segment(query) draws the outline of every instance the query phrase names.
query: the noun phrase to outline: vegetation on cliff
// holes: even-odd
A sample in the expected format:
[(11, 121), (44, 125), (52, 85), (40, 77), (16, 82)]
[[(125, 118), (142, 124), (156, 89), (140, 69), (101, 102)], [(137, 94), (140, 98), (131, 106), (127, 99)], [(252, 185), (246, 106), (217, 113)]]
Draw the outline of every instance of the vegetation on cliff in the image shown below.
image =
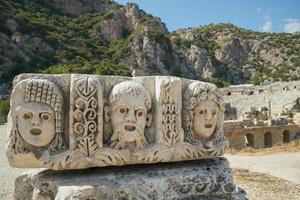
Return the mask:
[(110, 0), (97, 0), (97, 8), (89, 1), (84, 8), (76, 7), (76, 0), (72, 1), (75, 5), (68, 5), (65, 1), (17, 0), (13, 1), (3, 0), (0, 4), (0, 88), (2, 94), (8, 93), (7, 85), (17, 74), (27, 72), (54, 73), (82, 73), (124, 75), (158, 75), (172, 75), (213, 82), (220, 86), (226, 86), (230, 84), (249, 83), (259, 84), (277, 81), (300, 80), (300, 34), (272, 33), (265, 33), (242, 29), (230, 24), (212, 24), (192, 29), (184, 29), (169, 33), (160, 19), (146, 13), (133, 4), (121, 6)]

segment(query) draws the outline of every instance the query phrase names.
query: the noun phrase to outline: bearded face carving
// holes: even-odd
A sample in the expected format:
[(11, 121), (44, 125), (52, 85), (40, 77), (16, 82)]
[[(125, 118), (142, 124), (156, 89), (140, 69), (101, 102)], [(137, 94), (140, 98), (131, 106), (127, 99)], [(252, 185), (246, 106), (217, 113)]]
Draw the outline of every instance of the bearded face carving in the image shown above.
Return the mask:
[(117, 149), (122, 149), (132, 146), (138, 148), (143, 148), (147, 143), (146, 139), (144, 135), (144, 131), (145, 127), (151, 125), (151, 114), (147, 112), (151, 109), (151, 100), (150, 95), (147, 91), (145, 87), (138, 83), (130, 81), (126, 81), (116, 85), (112, 90), (109, 96), (110, 106), (110, 117), (113, 130), (113, 134), (110, 140), (111, 146)]
[(27, 143), (34, 146), (41, 147), (48, 145), (51, 142), (55, 135), (55, 117), (53, 109), (49, 105), (45, 104), (35, 103), (26, 103), (16, 108), (18, 129), (21, 136)]

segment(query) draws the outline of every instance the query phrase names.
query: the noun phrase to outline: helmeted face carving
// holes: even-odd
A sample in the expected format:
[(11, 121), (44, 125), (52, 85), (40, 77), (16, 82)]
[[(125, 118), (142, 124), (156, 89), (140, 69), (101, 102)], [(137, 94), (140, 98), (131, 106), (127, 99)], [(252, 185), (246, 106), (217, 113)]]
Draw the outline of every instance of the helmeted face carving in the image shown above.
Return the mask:
[(147, 112), (151, 106), (151, 99), (149, 94), (144, 87), (140, 84), (131, 81), (127, 81), (116, 85), (113, 89), (110, 95), (110, 117), (113, 130), (113, 134), (110, 140), (118, 143), (113, 148), (123, 149), (133, 143), (136, 147), (144, 147), (147, 142), (144, 135), (144, 130), (146, 126), (150, 126), (151, 122), (151, 114)]
[(55, 117), (53, 109), (47, 104), (30, 102), (31, 103), (26, 103), (17, 107), (16, 110), (18, 129), (21, 136), (27, 143), (34, 146), (41, 147), (48, 145), (53, 139), (55, 135)]
[(195, 135), (196, 138), (206, 138), (210, 137), (213, 133), (215, 129), (217, 124), (219, 108), (217, 104), (213, 101), (208, 99), (207, 100), (201, 101), (195, 109), (193, 121), (193, 131)]

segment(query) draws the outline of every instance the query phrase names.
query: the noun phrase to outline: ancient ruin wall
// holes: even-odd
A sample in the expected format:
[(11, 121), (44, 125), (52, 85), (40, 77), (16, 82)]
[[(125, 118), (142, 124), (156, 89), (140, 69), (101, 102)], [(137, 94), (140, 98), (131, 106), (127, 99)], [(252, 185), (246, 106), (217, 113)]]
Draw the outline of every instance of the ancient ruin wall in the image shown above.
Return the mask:
[(269, 101), (271, 108), (271, 113), (272, 117), (282, 112), (284, 108), (289, 109), (298, 109), (298, 100), (300, 96), (300, 81), (293, 81), (291, 82), (278, 82), (263, 86), (246, 85), (242, 85), (232, 86), (227, 88), (223, 88), (219, 89), (219, 90), (223, 96), (226, 103), (230, 103), (230, 107), (236, 108), (237, 118), (243, 113), (249, 111), (250, 107), (255, 107), (257, 110), (261, 107), (265, 107), (269, 108)]

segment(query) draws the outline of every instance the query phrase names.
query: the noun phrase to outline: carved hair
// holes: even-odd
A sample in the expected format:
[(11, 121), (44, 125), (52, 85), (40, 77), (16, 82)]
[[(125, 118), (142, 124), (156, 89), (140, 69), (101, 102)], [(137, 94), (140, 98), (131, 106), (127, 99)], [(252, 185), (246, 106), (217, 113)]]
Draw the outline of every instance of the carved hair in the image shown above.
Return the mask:
[(218, 113), (217, 120), (217, 124), (213, 134), (214, 136), (212, 141), (217, 142), (222, 139), (223, 139), (224, 135), (223, 125), (224, 115), (224, 103), (223, 99), (216, 91), (216, 87), (215, 85), (198, 81), (195, 81), (188, 85), (185, 90), (184, 97), (185, 97), (183, 113), (183, 121), (184, 119), (183, 127), (185, 131), (185, 140), (193, 144), (197, 145), (201, 143), (200, 141), (195, 138), (193, 131), (193, 125), (194, 111), (197, 106), (201, 101), (210, 100), (216, 103), (219, 108), (222, 111)]
[(29, 80), (26, 86), (25, 91), (25, 102), (45, 103), (52, 107), (55, 113), (55, 129), (57, 133), (62, 133), (62, 102), (62, 94), (58, 87), (52, 82), (48, 81), (49, 80), (35, 79), (31, 79), (33, 80)]
[(113, 87), (109, 94), (109, 103), (112, 104), (119, 100), (119, 98), (123, 95), (128, 95), (136, 97), (139, 96), (144, 99), (145, 104), (148, 110), (150, 110), (152, 105), (151, 101), (151, 97), (149, 93), (145, 87), (139, 83), (131, 81), (125, 81), (120, 83), (119, 83)]

